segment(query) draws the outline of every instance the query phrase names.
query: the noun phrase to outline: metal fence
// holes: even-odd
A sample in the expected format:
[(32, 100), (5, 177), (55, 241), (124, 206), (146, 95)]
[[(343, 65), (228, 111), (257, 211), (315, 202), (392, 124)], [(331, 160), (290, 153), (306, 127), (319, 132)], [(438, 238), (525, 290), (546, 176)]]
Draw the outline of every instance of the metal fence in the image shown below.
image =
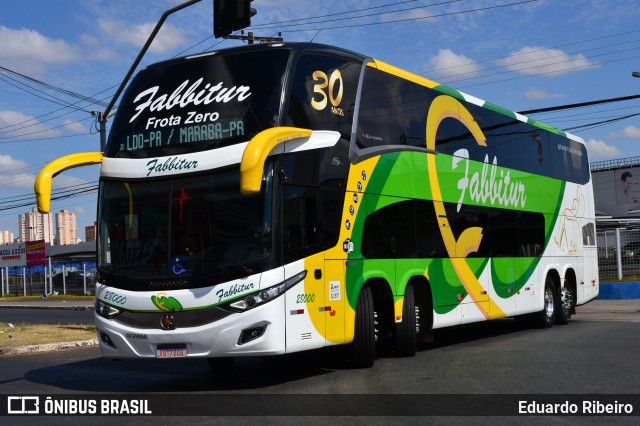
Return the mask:
[(50, 274), (48, 266), (12, 267), (0, 268), (1, 285), (0, 290), (0, 297), (18, 296), (49, 295), (54, 294), (65, 295), (91, 295), (95, 293), (96, 271), (96, 261), (80, 261), (58, 262), (53, 261), (51, 267), (54, 273)]
[[(0, 297), (15, 296), (53, 294), (90, 295), (95, 293), (96, 273), (96, 264), (94, 259), (89, 261), (60, 261), (52, 263), (53, 275), (49, 274), (48, 267), (43, 266), (0, 268), (1, 283), (0, 290)], [(598, 261), (600, 281), (617, 280), (640, 280), (640, 229), (618, 229), (597, 230)]]
[(600, 280), (601, 282), (609, 280), (630, 280), (637, 276), (640, 281), (640, 229), (632, 229), (616, 228), (618, 229), (597, 230), (598, 261)]

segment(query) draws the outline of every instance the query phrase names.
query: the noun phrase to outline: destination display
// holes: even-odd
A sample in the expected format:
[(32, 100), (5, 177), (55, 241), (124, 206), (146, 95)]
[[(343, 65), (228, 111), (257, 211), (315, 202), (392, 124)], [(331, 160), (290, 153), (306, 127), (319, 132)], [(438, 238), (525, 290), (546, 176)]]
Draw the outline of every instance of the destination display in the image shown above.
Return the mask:
[(120, 144), (120, 151), (130, 151), (142, 149), (146, 149), (185, 143), (198, 142), (202, 141), (227, 139), (245, 135), (245, 123), (243, 119), (235, 120), (221, 120), (211, 123), (195, 125), (179, 126), (179, 116), (177, 120), (171, 122), (177, 125), (177, 130), (173, 128), (166, 134), (161, 130), (154, 130), (146, 132), (127, 134), (124, 141)]
[(218, 148), (246, 141), (265, 128), (277, 125), (283, 78), (290, 50), (285, 48), (271, 49), (249, 56), (237, 56), (233, 51), (194, 58), (182, 58), (158, 65), (151, 66), (136, 77), (127, 90), (119, 107), (110, 133), (106, 151), (106, 156), (145, 158)]

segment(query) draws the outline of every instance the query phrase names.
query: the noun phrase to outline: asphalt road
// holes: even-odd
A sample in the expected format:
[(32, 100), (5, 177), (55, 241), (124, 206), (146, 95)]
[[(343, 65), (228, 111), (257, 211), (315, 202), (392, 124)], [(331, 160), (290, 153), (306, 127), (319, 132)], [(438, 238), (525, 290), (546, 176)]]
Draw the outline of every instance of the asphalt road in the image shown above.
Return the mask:
[[(445, 398), (443, 410), (453, 402), (466, 406), (462, 414), (478, 409), (481, 414), (487, 405), (513, 408), (515, 394), (540, 397), (562, 394), (623, 396), (635, 395), (637, 413), (640, 409), (640, 375), (637, 358), (640, 348), (640, 301), (595, 301), (581, 308), (568, 326), (556, 326), (549, 330), (522, 329), (508, 319), (437, 331), (435, 343), (420, 346), (418, 354), (412, 358), (394, 358), (393, 354), (383, 351), (371, 370), (351, 370), (342, 350), (332, 349), (266, 359), (261, 357), (239, 359), (230, 373), (210, 372), (206, 361), (197, 359), (160, 361), (155, 359), (113, 361), (102, 358), (97, 347), (0, 357), (0, 395), (77, 395), (107, 398), (113, 394), (124, 394), (130, 398), (155, 398), (155, 404), (177, 416), (197, 412), (204, 406), (215, 411), (223, 407), (231, 411), (234, 417), (171, 417), (171, 424), (226, 424), (230, 419), (239, 424), (299, 424), (300, 417), (238, 417), (272, 412), (275, 405), (288, 415), (304, 413), (346, 414), (361, 415), (375, 409), (387, 417), (359, 417), (343, 422), (344, 417), (329, 417), (333, 424), (413, 424), (426, 418), (407, 417), (406, 407), (420, 407), (426, 412), (441, 405), (439, 398)], [(0, 314), (20, 312), (31, 317), (41, 315), (57, 322), (68, 315), (75, 323), (78, 314), (86, 314), (91, 323), (92, 309), (77, 311), (59, 308), (68, 307), (64, 301), (46, 301), (46, 306), (59, 309), (8, 308), (7, 303), (0, 304)], [(528, 417), (482, 417), (492, 424), (548, 424), (548, 418)], [(441, 424), (468, 424), (472, 417), (430, 417), (427, 421)], [(56, 424), (62, 417), (30, 418), (15, 418), (17, 424)], [(561, 424), (601, 424), (592, 417), (564, 417)], [(610, 424), (637, 424), (636, 417), (606, 418)], [(139, 417), (119, 417), (121, 424), (139, 424)], [(112, 424), (113, 417), (94, 418), (91, 423)], [(304, 417), (305, 424), (326, 423), (319, 417)], [(81, 424), (79, 416), (64, 420), (70, 424)], [(261, 399), (279, 395), (286, 397), (275, 401)], [(165, 417), (152, 417), (167, 425)], [(474, 401), (478, 397), (492, 400)], [(32, 303), (42, 307), (43, 301)]]
[[(459, 398), (465, 403), (464, 395), (503, 395), (522, 394), (540, 397), (561, 394), (621, 395), (640, 394), (640, 371), (638, 359), (640, 352), (640, 301), (611, 302), (591, 303), (566, 326), (556, 326), (549, 330), (519, 328), (513, 320), (507, 319), (438, 331), (435, 343), (420, 346), (418, 354), (411, 358), (395, 358), (390, 352), (382, 352), (372, 369), (352, 370), (340, 350), (324, 350), (266, 359), (261, 357), (238, 359), (232, 372), (210, 372), (206, 361), (200, 359), (146, 360), (137, 359), (114, 361), (102, 358), (97, 347), (2, 357), (0, 364), (0, 394), (65, 394), (105, 396), (125, 393), (134, 399), (158, 395), (166, 399), (174, 416), (193, 413), (196, 400), (211, 405), (221, 401), (246, 407), (247, 411), (234, 414), (257, 415), (271, 409), (262, 398), (277, 395), (287, 395), (280, 403), (310, 396), (329, 414), (344, 414), (344, 405), (358, 396), (370, 396), (369, 407), (392, 417), (390, 423), (410, 424), (410, 418), (396, 416), (393, 406), (406, 404), (412, 394)], [(213, 418), (175, 417), (170, 423), (210, 423)], [(562, 424), (598, 424), (593, 417), (563, 418)], [(637, 424), (637, 418), (617, 418), (610, 424)], [(492, 417), (492, 424), (506, 424), (508, 417)], [(267, 417), (260, 423), (282, 424), (274, 417)], [(513, 401), (496, 398), (495, 404), (513, 404)], [(342, 403), (331, 405), (327, 398), (341, 398)], [(438, 416), (437, 423), (456, 424)], [(302, 399), (300, 404), (308, 404), (313, 401)], [(381, 396), (389, 405), (379, 404)], [(640, 403), (635, 408), (637, 415), (640, 410)], [(548, 419), (535, 424), (548, 424)], [(533, 418), (517, 418), (530, 422)]]

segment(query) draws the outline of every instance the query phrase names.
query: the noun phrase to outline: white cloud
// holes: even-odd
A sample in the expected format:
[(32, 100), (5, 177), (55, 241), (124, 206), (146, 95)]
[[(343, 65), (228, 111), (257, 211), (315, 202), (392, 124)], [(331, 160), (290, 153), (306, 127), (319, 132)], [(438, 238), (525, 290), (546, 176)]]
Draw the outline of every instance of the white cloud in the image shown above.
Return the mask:
[(380, 20), (383, 22), (391, 22), (401, 20), (428, 18), (433, 16), (432, 14), (423, 9), (415, 9), (410, 11), (386, 13), (380, 16)]
[[(26, 190), (32, 193), (34, 183), (36, 176), (33, 171), (33, 167), (31, 167), (24, 161), (16, 159), (9, 155), (0, 154), (0, 170), (2, 171), (0, 175), (0, 188), (9, 189), (17, 189)], [(70, 175), (60, 174), (53, 179), (52, 184), (53, 188), (61, 188), (71, 186), (87, 184), (87, 181)], [(37, 169), (35, 173), (40, 172)]]
[(624, 153), (617, 148), (611, 145), (606, 144), (604, 141), (592, 139), (589, 139), (586, 143), (590, 159), (620, 157)]
[(60, 132), (49, 128), (39, 123), (36, 118), (24, 114), (19, 112), (4, 110), (6, 111), (0, 111), (0, 127), (5, 132), (4, 136), (7, 136), (18, 139), (29, 139), (53, 137), (60, 136)]
[(626, 126), (622, 131), (614, 132), (610, 133), (606, 138), (609, 139), (617, 138), (621, 137), (633, 139), (640, 139), (640, 128), (633, 126)]
[(43, 76), (48, 65), (66, 63), (77, 60), (78, 56), (72, 47), (63, 40), (48, 38), (36, 31), (22, 28), (18, 30), (13, 29), (0, 25), (0, 63), (15, 71), (24, 72), (31, 76)]
[(117, 53), (108, 46), (103, 46), (100, 40), (96, 37), (87, 34), (83, 34), (79, 36), (79, 40), (84, 44), (88, 51), (91, 58), (97, 60), (112, 60), (117, 58)]
[(429, 60), (428, 65), (434, 73), (441, 77), (449, 77), (464, 74), (467, 76), (475, 76), (480, 70), (479, 65), (469, 58), (461, 54), (457, 54), (449, 49), (440, 49), (437, 55), (433, 57)]
[[(130, 24), (113, 20), (101, 19), (98, 23), (99, 28), (110, 41), (114, 41), (123, 44), (133, 45), (139, 47), (144, 45), (156, 24), (157, 23)], [(155, 53), (164, 53), (172, 49), (185, 43), (186, 39), (184, 32), (180, 29), (170, 24), (165, 23), (150, 46), (149, 51)]]
[(535, 75), (556, 76), (589, 67), (598, 65), (587, 60), (582, 54), (570, 55), (558, 49), (551, 49), (532, 46), (533, 47), (525, 47), (515, 52), (513, 52), (506, 58), (498, 62), (507, 68), (507, 69), (529, 75)]
[(35, 176), (27, 172), (28, 167), (26, 163), (23, 161), (15, 159), (9, 155), (0, 154), (0, 170), (2, 170), (2, 174), (0, 177), (0, 188), (14, 189), (18, 188), (23, 189), (33, 189), (33, 183), (35, 179)]
[(52, 184), (53, 188), (62, 188), (86, 184), (87, 182), (86, 180), (62, 173), (62, 174), (58, 175), (52, 180)]
[(549, 93), (545, 91), (536, 89), (528, 89), (524, 94), (525, 98), (532, 100), (548, 100), (561, 98), (566, 96), (561, 93)]
[(88, 133), (88, 129), (83, 125), (79, 122), (68, 119), (67, 118), (64, 122), (64, 124), (65, 128), (72, 132), (81, 134), (84, 133)]

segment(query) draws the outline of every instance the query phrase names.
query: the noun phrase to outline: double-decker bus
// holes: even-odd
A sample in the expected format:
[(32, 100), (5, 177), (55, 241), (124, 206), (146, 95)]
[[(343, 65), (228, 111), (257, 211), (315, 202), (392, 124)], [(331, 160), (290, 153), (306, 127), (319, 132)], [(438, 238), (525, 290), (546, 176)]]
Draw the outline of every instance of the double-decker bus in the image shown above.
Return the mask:
[(233, 48), (159, 62), (140, 71), (128, 86), (113, 121), (104, 153), (81, 153), (58, 159), (44, 168), (35, 183), (40, 210), (48, 211), (51, 176), (71, 167), (100, 162), (97, 253), (96, 324), (102, 354), (107, 357), (204, 357), (214, 366), (239, 356), (274, 355), (350, 343), (353, 366), (372, 366), (378, 340), (389, 342), (398, 356), (413, 356), (419, 342), (432, 340), (434, 329), (505, 317), (524, 318), (543, 327), (568, 323), (576, 307), (598, 296), (593, 193), (586, 147), (580, 138), (372, 58), (330, 46), (306, 43), (272, 43)]

